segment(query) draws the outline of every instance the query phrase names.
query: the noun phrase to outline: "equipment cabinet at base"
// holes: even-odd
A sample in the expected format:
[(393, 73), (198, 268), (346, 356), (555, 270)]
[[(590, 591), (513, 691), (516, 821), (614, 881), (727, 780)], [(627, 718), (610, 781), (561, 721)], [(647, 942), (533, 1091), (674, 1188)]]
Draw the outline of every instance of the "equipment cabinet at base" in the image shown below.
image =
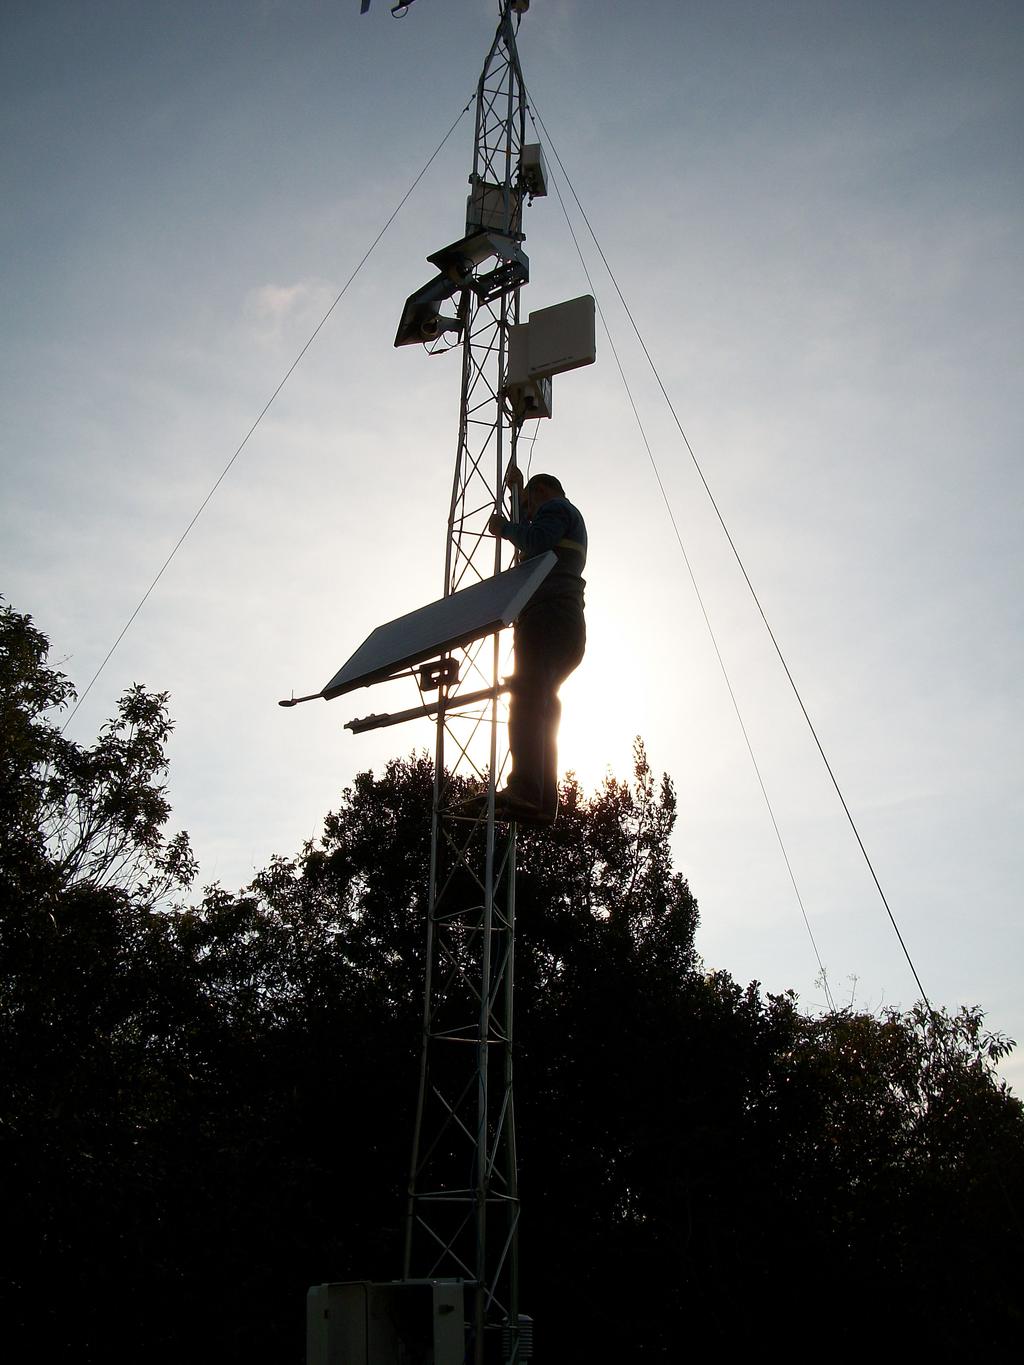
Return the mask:
[(307, 1365), (463, 1365), (466, 1349), (463, 1281), (447, 1279), (398, 1281), (386, 1283), (348, 1282), (311, 1286), (307, 1296)]

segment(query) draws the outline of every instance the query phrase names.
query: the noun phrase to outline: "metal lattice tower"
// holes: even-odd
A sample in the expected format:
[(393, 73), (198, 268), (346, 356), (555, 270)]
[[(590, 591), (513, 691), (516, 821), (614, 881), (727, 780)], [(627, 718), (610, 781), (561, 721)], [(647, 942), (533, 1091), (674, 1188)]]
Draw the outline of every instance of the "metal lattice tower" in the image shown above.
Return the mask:
[[(485, 1329), (508, 1325), (511, 1338), (508, 1360), (520, 1360), (517, 1239), (519, 1215), (513, 1095), (513, 979), (515, 908), (515, 828), (494, 820), (494, 793), (508, 760), (506, 728), (500, 710), (502, 642), (496, 633), (457, 652), (459, 679), (442, 682), (437, 726), (422, 1061), (409, 1190), (404, 1277), (459, 1277), (475, 1284), (471, 1331), (474, 1361), (482, 1361)], [(498, 273), (487, 288), (466, 280), (459, 294), (458, 314), (463, 327), (460, 425), (447, 535), (444, 595), (499, 572), (503, 542), (487, 533), (488, 519), (502, 506), (504, 477), (517, 449), (518, 422), (504, 396), (509, 328), (518, 321), (520, 277)], [(466, 233), (484, 229), (521, 243), (523, 188), (520, 167), (527, 104), (514, 35), (524, 4), (502, 0), (499, 25), (478, 84), (474, 151)], [(481, 810), (469, 814), (464, 803), (468, 786), (487, 791)], [(460, 708), (459, 693), (486, 696)]]

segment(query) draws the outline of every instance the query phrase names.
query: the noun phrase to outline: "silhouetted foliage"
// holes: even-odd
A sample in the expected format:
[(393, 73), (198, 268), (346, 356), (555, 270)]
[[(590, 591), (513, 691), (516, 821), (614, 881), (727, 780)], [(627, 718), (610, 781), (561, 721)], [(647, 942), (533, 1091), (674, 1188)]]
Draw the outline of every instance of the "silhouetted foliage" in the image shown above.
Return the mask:
[[(176, 905), (194, 870), (186, 836), (166, 838), (166, 697), (131, 688), (91, 749), (64, 740), (55, 722), (73, 691), (46, 663), (46, 641), (28, 617), (0, 613), (3, 767), (0, 783), (0, 1159), (3, 1168), (5, 1341), (10, 1359), (301, 1362), (305, 1287), (322, 1280), (396, 1275), (418, 1056), (432, 768), (425, 756), (390, 762), (381, 775), (361, 774), (326, 821), (322, 838), (291, 859), (276, 858), (242, 893), (211, 886), (194, 906)], [(698, 908), (670, 855), (676, 796), (668, 778), (657, 784), (639, 744), (631, 783), (610, 779), (589, 799), (570, 780), (557, 827), (520, 834), (518, 887), (517, 1030), (525, 1310), (537, 1317), (539, 1360), (676, 1360), (696, 1348), (825, 1347), (843, 1359), (868, 1343), (985, 1355), (1002, 1350), (1019, 1335), (1023, 1110), (993, 1073), (1010, 1044), (984, 1030), (981, 1012), (802, 1015), (792, 995), (770, 996), (703, 969), (693, 948)]]

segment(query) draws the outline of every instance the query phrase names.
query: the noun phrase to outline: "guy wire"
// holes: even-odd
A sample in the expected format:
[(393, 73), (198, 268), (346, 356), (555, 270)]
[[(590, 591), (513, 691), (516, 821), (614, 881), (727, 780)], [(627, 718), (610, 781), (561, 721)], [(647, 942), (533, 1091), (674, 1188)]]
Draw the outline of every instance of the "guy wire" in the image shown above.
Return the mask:
[(59, 732), (63, 735), (121, 642), (197, 521), (266, 414), (380, 241), (475, 100), (475, 93), (458, 115), (379, 231), (286, 372), (209, 490), (157, 572), (69, 714)]
[(566, 208), (557, 179), (552, 178), (556, 193), (588, 284), (594, 296), (600, 319), (665, 505), (680, 552), (682, 556), (726, 685), (732, 704), (793, 888), (818, 966), (829, 1010), (835, 1014), (836, 1008), (828, 981), (827, 971), (821, 957), (788, 853), (753, 748), (734, 689), (702, 596), (648, 438), (595, 287)]
[[(925, 1005), (933, 1015), (934, 1011), (862, 839), (858, 828), (785, 658), (741, 557), (652, 357), (598, 239), (541, 116), (531, 98), (531, 121), (534, 114), (577, 206), (640, 345), (712, 506), (784, 671), (833, 786)], [(655, 473), (674, 528), (675, 522), (661, 478), (655, 465)]]

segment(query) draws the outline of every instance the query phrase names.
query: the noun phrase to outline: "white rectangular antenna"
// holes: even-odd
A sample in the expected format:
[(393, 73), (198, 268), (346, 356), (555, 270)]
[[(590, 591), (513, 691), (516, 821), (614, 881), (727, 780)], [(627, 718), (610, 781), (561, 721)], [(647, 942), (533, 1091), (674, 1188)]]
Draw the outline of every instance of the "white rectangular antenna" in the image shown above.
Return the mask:
[(528, 374), (530, 378), (548, 377), (576, 368), (594, 363), (596, 356), (595, 300), (590, 294), (530, 313), (528, 323)]

